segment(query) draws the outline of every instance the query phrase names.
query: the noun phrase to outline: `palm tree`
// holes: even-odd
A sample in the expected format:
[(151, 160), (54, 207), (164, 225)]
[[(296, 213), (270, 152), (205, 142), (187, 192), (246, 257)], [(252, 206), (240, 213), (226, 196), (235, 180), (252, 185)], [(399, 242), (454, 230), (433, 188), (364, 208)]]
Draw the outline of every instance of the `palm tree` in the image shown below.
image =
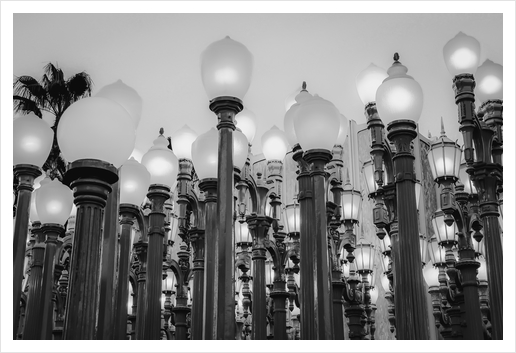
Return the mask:
[(50, 113), (56, 118), (52, 127), (54, 131), (54, 137), (52, 149), (48, 158), (43, 166), (43, 170), (49, 173), (52, 179), (56, 177), (61, 180), (65, 172), (66, 168), (65, 162), (61, 156), (60, 150), (57, 142), (56, 133), (60, 119), (66, 109), (73, 103), (83, 98), (91, 96), (91, 90), (93, 83), (89, 75), (85, 72), (81, 72), (65, 80), (63, 71), (56, 65), (49, 63), (44, 67), (44, 74), (40, 82), (30, 76), (24, 76), (16, 77), (13, 86), (14, 92), (13, 96), (14, 106), (14, 112), (24, 114), (33, 113), (42, 119), (44, 111)]

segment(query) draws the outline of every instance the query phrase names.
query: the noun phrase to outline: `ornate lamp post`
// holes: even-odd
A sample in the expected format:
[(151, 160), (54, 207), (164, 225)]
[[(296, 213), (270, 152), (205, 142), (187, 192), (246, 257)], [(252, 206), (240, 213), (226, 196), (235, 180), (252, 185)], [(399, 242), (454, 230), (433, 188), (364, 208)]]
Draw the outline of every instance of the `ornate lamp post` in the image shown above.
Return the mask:
[(503, 93), (503, 80), (501, 76), (502, 66), (485, 65), (479, 72), (479, 83), (477, 91), (481, 92), (478, 98), (485, 100), (475, 114), (475, 90), (476, 82), (474, 77), (480, 60), (480, 44), (476, 39), (461, 32), (444, 46), (443, 51), (445, 62), (450, 73), (453, 77), (453, 89), (455, 93), (455, 100), (458, 107), (458, 118), (464, 142), (464, 157), (468, 167), (467, 171), (478, 191), (480, 203), (480, 214), (483, 224), (486, 241), (486, 257), (488, 272), (490, 297), (492, 313), (493, 339), (503, 339), (503, 259), (502, 240), (498, 223), (499, 209), (497, 195), (498, 187), (502, 185), (503, 176), (502, 157), (502, 145), (503, 105), (502, 101)]
[(218, 143), (218, 162), (217, 177), (218, 181), (217, 194), (218, 201), (217, 205), (218, 225), (215, 235), (215, 245), (217, 256), (216, 276), (218, 280), (215, 284), (217, 289), (216, 332), (216, 339), (234, 339), (234, 284), (232, 278), (234, 273), (233, 268), (234, 263), (232, 235), (232, 214), (231, 209), (233, 202), (233, 135), (235, 115), (239, 113), (243, 108), (242, 100), (249, 88), (253, 63), (252, 55), (244, 45), (228, 37), (213, 43), (205, 49), (201, 57), (201, 75), (206, 92), (210, 100), (210, 109), (217, 115), (219, 136)]
[(52, 147), (53, 135), (53, 131), (47, 123), (33, 114), (29, 114), (15, 119), (13, 123), (13, 153), (14, 175), (18, 180), (16, 213), (14, 225), (13, 246), (13, 339), (16, 339), (18, 327), (20, 300), (22, 287), (23, 269), (26, 246), (26, 239), (28, 232), (29, 216), (29, 212), (34, 181), (37, 177), (41, 175), (41, 168), (48, 156)]

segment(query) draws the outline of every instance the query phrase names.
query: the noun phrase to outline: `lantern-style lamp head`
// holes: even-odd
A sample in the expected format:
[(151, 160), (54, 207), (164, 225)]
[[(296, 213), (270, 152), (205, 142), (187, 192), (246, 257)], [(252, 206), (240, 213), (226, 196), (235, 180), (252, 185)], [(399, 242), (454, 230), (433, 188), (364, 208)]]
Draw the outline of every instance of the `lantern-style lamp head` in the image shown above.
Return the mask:
[(178, 159), (187, 159), (191, 160), (191, 146), (198, 136), (198, 134), (188, 126), (184, 125), (183, 127), (176, 131), (171, 135), (171, 141), (172, 149), (174, 153)]
[(374, 165), (372, 160), (367, 160), (363, 165), (363, 172), (368, 195), (372, 195), (370, 194), (375, 193), (378, 191), (378, 186), (374, 178)]
[(132, 157), (122, 165), (120, 169), (120, 204), (129, 204), (139, 206), (146, 196), (150, 183), (151, 176), (144, 165), (139, 163)]
[(264, 155), (266, 159), (270, 161), (274, 160), (283, 161), (284, 157), (288, 150), (288, 142), (285, 133), (278, 128), (275, 124), (271, 129), (267, 131), (263, 134), (261, 139), (262, 145), (262, 150)]
[(439, 244), (444, 244), (448, 243), (452, 244), (456, 244), (458, 240), (457, 235), (458, 229), (455, 221), (450, 227), (445, 222), (445, 216), (444, 212), (439, 208), (434, 214), (432, 218), (432, 222), (433, 228)]
[(399, 56), (396, 52), (394, 56), (395, 63), (387, 70), (388, 76), (378, 88), (376, 94), (376, 100), (377, 110), (382, 121), (386, 125), (391, 122), (397, 120), (411, 120), (415, 122), (419, 121), (423, 106), (423, 94), (420, 84), (407, 74), (408, 69), (398, 61)]
[(274, 281), (274, 276), (273, 263), (272, 259), (267, 259), (265, 263), (265, 267), (266, 285), (268, 286), (272, 286)]
[(124, 83), (120, 79), (115, 82), (109, 85), (104, 86), (95, 96), (109, 99), (119, 104), (127, 110), (131, 117), (134, 124), (135, 130), (138, 126), (141, 118), (142, 106), (142, 100), (138, 93), (132, 88)]
[(467, 35), (460, 31), (457, 35), (446, 43), (443, 49), (443, 55), (445, 63), (451, 75), (454, 76), (461, 74), (475, 74), (476, 71), (479, 65), (480, 57), (480, 43), (473, 37)]
[(59, 180), (55, 179), (47, 184), (43, 184), (38, 190), (36, 204), (37, 213), (42, 224), (46, 224), (50, 223), (64, 225), (71, 213), (73, 202), (73, 194), (69, 187), (62, 184)]
[(249, 144), (252, 144), (256, 133), (257, 123), (257, 119), (255, 114), (250, 110), (244, 107), (243, 110), (236, 114), (235, 119), (236, 127), (241, 130), (244, 135), (245, 135), (247, 139)]
[(378, 299), (379, 293), (377, 287), (372, 287), (369, 292), (370, 296), (370, 300), (371, 304), (376, 305)]
[(428, 158), (433, 178), (436, 182), (441, 183), (446, 180), (453, 182), (459, 179), (459, 170), (461, 158), (461, 149), (459, 145), (446, 137), (443, 123), (441, 118), (441, 126), (442, 126), (440, 139), (432, 143), (428, 154)]
[(367, 243), (360, 243), (357, 244), (354, 252), (355, 256), (355, 260), (358, 273), (370, 273), (373, 271), (374, 259), (374, 245)]
[(472, 181), (469, 175), (466, 170), (467, 170), (467, 164), (463, 162), (460, 166), (459, 171), (459, 177), (460, 181), (464, 186), (464, 192), (468, 193), (469, 194), (477, 194), (477, 190)]
[(164, 131), (160, 128), (160, 135), (154, 140), (153, 145), (142, 157), (142, 165), (145, 166), (150, 175), (150, 184), (164, 185), (170, 188), (174, 185), (177, 179), (177, 174), (179, 169), (177, 156), (168, 148), (168, 140), (163, 135)]
[(214, 128), (212, 128), (204, 134), (199, 135), (192, 145), (192, 161), (196, 172), (200, 180), (211, 178), (217, 178), (218, 158), (218, 131)]
[(69, 163), (82, 159), (95, 159), (104, 161), (112, 164), (117, 168), (128, 159), (134, 149), (135, 139), (135, 129), (133, 121), (129, 113), (119, 104), (109, 99), (101, 97), (88, 97), (73, 103), (63, 114), (60, 120), (57, 131), (57, 139), (64, 157)]
[(163, 290), (166, 291), (175, 292), (176, 284), (176, 278), (173, 272), (171, 271), (167, 271), (167, 275), (163, 281)]
[(237, 244), (242, 243), (251, 243), (252, 241), (251, 235), (246, 222), (237, 222), (239, 221), (235, 222), (235, 241)]
[(391, 251), (392, 250), (391, 246), (392, 248), (390, 237), (391, 236), (387, 235), (381, 240), (380, 241), (380, 249), (383, 255)]
[(298, 139), (294, 127), (294, 118), (296, 115), (299, 108), (300, 104), (309, 99), (313, 97), (306, 89), (306, 84), (304, 81), (301, 89), (295, 97), (295, 101), (294, 102), (287, 111), (284, 118), (284, 129), (289, 145), (292, 147), (298, 144)]
[(479, 66), (475, 75), (476, 87), (475, 93), (478, 100), (483, 103), (489, 100), (503, 100), (503, 66), (495, 63), (488, 59), (480, 66)]
[(487, 264), (485, 258), (482, 256), (477, 259), (477, 260), (480, 264), (480, 266), (477, 271), (477, 276), (478, 280), (482, 282), (486, 282), (488, 281), (487, 272)]
[(316, 95), (315, 95), (300, 104), (294, 117), (294, 126), (295, 134), (301, 147), (305, 151), (316, 150), (320, 149), (324, 150), (331, 151), (337, 140), (340, 128), (340, 114), (336, 107), (330, 102)]
[(439, 273), (439, 269), (435, 267), (432, 261), (430, 260), (425, 265), (423, 269), (423, 276), (428, 287), (439, 287), (439, 283), (438, 279)]
[(300, 232), (300, 208), (298, 204), (291, 204), (286, 206), (285, 210), (287, 231), (289, 234), (298, 233)]
[(423, 264), (426, 263), (427, 257), (428, 247), (428, 243), (426, 237), (422, 234), (420, 232), (419, 237), (420, 245), (420, 249), (421, 259)]
[(390, 285), (389, 280), (386, 274), (384, 272), (381, 276), (381, 283), (383, 288), (386, 293), (389, 292), (390, 292)]
[(247, 160), (249, 150), (248, 145), (249, 143), (247, 138), (243, 132), (238, 128), (232, 133), (233, 141), (233, 166), (239, 170), (242, 170)]
[(226, 96), (235, 97), (242, 100), (248, 90), (251, 80), (253, 65), (253, 57), (249, 50), (241, 43), (231, 39), (228, 35), (223, 39), (215, 42), (209, 45), (204, 51), (201, 56), (201, 76), (205, 90), (210, 100), (219, 97)]
[(375, 102), (376, 98), (376, 92), (378, 88), (382, 83), (388, 76), (387, 71), (372, 63), (357, 75), (356, 80), (356, 87), (360, 98), (364, 105), (364, 106), (370, 103)]
[(36, 166), (41, 168), (49, 156), (52, 146), (54, 132), (44, 120), (37, 117), (33, 112), (14, 119), (13, 124), (13, 165), (28, 164)]
[(348, 172), (346, 184), (345, 184), (343, 189), (341, 201), (342, 211), (342, 218), (346, 221), (350, 221), (354, 223), (358, 222), (359, 218), (359, 213), (361, 209), (362, 196), (360, 192), (354, 189), (350, 182), (349, 177), (349, 172)]
[(429, 243), (428, 243), (430, 259), (432, 263), (436, 266), (446, 266), (446, 253), (445, 248), (439, 245), (438, 239), (434, 238), (433, 237)]

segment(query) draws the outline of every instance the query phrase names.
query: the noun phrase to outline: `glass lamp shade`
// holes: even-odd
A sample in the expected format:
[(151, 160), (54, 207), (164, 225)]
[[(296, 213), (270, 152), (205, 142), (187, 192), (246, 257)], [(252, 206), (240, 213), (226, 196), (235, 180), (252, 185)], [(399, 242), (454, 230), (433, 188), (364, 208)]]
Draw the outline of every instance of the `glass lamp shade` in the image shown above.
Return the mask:
[(288, 111), (296, 102), (296, 97), (302, 89), (302, 87), (300, 86), (290, 94), (287, 97), (284, 102), (285, 106), (285, 111)]
[(438, 279), (439, 273), (439, 269), (435, 267), (432, 261), (428, 261), (430, 262), (426, 263), (423, 269), (423, 276), (428, 287), (439, 287), (439, 283)]
[(298, 139), (294, 127), (294, 119), (301, 103), (313, 97), (312, 95), (305, 90), (300, 91), (295, 97), (295, 102), (287, 111), (284, 118), (284, 129), (289, 145), (293, 147), (298, 143)]
[(489, 100), (496, 99), (503, 100), (503, 66), (495, 63), (488, 59), (480, 66), (479, 66), (475, 75), (476, 85), (475, 94), (477, 99), (481, 102), (485, 102)]
[(175, 291), (176, 287), (176, 278), (173, 272), (168, 270), (166, 278), (162, 280), (163, 290), (170, 291)]
[(36, 201), (36, 207), (38, 215), (42, 224), (49, 223), (64, 225), (71, 213), (73, 202), (73, 194), (70, 188), (60, 182), (60, 181), (56, 179), (47, 184), (43, 184), (38, 190)]
[(41, 169), (42, 174), (35, 179), (33, 184), (33, 188), (34, 190), (38, 189), (41, 185), (41, 181), (45, 179), (46, 177), (46, 173)]
[(142, 99), (136, 91), (136, 90), (125, 84), (119, 79), (115, 82), (109, 85), (104, 86), (95, 96), (109, 99), (119, 104), (124, 108), (125, 108), (131, 117), (135, 128), (137, 128), (139, 124), (141, 118), (142, 106)]
[(396, 120), (411, 120), (416, 122), (419, 120), (423, 106), (423, 94), (420, 84), (407, 74), (408, 68), (396, 61), (387, 71), (389, 75), (378, 88), (376, 94), (376, 104), (379, 115), (385, 125)]
[(168, 235), (167, 236), (167, 240), (170, 240), (175, 243), (176, 242), (179, 228), (178, 225), (179, 225), (178, 216), (174, 214), (171, 213), (170, 216), (170, 230)]
[(336, 107), (330, 102), (316, 95), (302, 102), (295, 113), (294, 120), (294, 126), (295, 134), (301, 147), (305, 151), (320, 149), (331, 151), (337, 139), (340, 128), (340, 114)]
[(345, 141), (345, 139), (348, 133), (349, 127), (349, 123), (347, 118), (342, 114), (339, 115), (340, 119), (340, 125), (339, 132), (336, 143), (343, 146)]
[(29, 218), (29, 219), (32, 223), (40, 221), (39, 216), (37, 212), (36, 203), (37, 191), (40, 189), (37, 189), (32, 192), (30, 209)]
[(242, 170), (247, 160), (249, 150), (248, 145), (248, 140), (244, 133), (238, 128), (232, 133), (233, 141), (233, 165), (240, 170)]
[(287, 205), (285, 209), (286, 219), (287, 232), (290, 234), (291, 233), (299, 233), (300, 231), (300, 208), (298, 204), (290, 204), (292, 205)]
[(285, 133), (278, 128), (277, 126), (273, 126), (270, 130), (266, 131), (262, 136), (261, 140), (262, 146), (262, 151), (266, 159), (270, 161), (275, 160), (283, 161), (284, 157), (288, 150), (288, 142)]
[(484, 257), (482, 256), (477, 259), (477, 260), (480, 264), (480, 266), (477, 270), (477, 277), (479, 281), (487, 282), (488, 281), (487, 272), (487, 264)]
[(361, 209), (362, 197), (361, 193), (359, 191), (353, 190), (351, 185), (348, 182), (344, 187), (342, 194), (341, 200), (342, 212), (342, 218), (345, 220), (349, 220), (357, 222), (359, 219), (359, 213)]
[(80, 100), (72, 104), (62, 115), (57, 131), (57, 139), (64, 157), (69, 163), (82, 159), (98, 159), (112, 164), (117, 168), (128, 159), (134, 149), (135, 139), (135, 126), (129, 113), (119, 104), (109, 99), (100, 97), (88, 97)]
[(378, 188), (378, 186), (374, 178), (374, 165), (372, 160), (367, 160), (363, 165), (363, 172), (366, 183), (366, 185), (368, 196), (372, 193), (377, 192)]
[[(485, 249), (484, 236), (479, 243), (478, 241), (472, 239), (472, 244), (476, 254), (478, 257), (479, 255), (484, 256), (485, 254)], [(480, 233), (483, 235), (483, 231), (481, 229)]]
[(477, 194), (477, 190), (470, 178), (469, 174), (466, 172), (467, 168), (467, 165), (468, 164), (464, 163), (460, 165), (459, 172), (459, 178), (461, 182), (464, 186), (464, 192), (466, 192), (470, 194)]
[(120, 204), (130, 204), (138, 206), (142, 203), (147, 193), (150, 183), (151, 177), (145, 166), (139, 163), (132, 157), (122, 165), (120, 169)]
[(374, 287), (369, 290), (370, 295), (370, 299), (371, 303), (372, 304), (376, 305), (378, 298), (379, 293), (377, 288), (375, 287)]
[(238, 243), (250, 243), (252, 242), (252, 238), (246, 222), (241, 223), (241, 222), (236, 221), (238, 222), (235, 222), (235, 242)]
[(389, 280), (386, 274), (384, 272), (381, 276), (381, 283), (383, 288), (385, 292), (390, 292), (390, 287)]
[(437, 239), (436, 240), (435, 238), (430, 241), (428, 245), (430, 250), (429, 249), (430, 258), (431, 262), (436, 265), (443, 264), (444, 266), (446, 261), (445, 259), (446, 253), (445, 248), (439, 245)]
[(163, 135), (159, 135), (154, 141), (152, 147), (143, 155), (141, 164), (146, 167), (147, 170), (150, 174), (150, 185), (156, 184), (165, 185), (169, 187), (173, 186), (177, 179), (177, 174), (179, 169), (178, 160), (174, 153), (168, 148), (168, 140)]
[(419, 211), (419, 202), (421, 194), (421, 187), (422, 189), (421, 183), (420, 181), (416, 181), (415, 184), (415, 190), (416, 206)]
[(253, 57), (250, 51), (241, 43), (231, 39), (228, 35), (223, 39), (215, 42), (209, 45), (204, 51), (201, 56), (201, 75), (203, 84), (206, 92), (210, 100), (223, 96), (229, 96), (238, 98), (242, 100), (246, 93), (250, 85), (253, 66)]
[(198, 136), (196, 132), (186, 125), (183, 126), (183, 127), (176, 131), (171, 135), (171, 141), (172, 149), (177, 158), (182, 159), (192, 159), (191, 154), (191, 146)]
[(434, 214), (432, 218), (432, 225), (434, 230), (434, 234), (435, 234), (439, 243), (446, 242), (457, 242), (457, 233), (458, 231), (457, 226), (455, 221), (451, 226), (447, 226), (444, 221), (445, 217), (443, 211), (439, 209)]
[(49, 155), (52, 147), (54, 133), (50, 126), (44, 120), (37, 117), (33, 112), (14, 119), (13, 124), (13, 165), (24, 164), (30, 164), (41, 168), (45, 162)]
[(241, 130), (246, 137), (249, 144), (252, 144), (256, 133), (257, 124), (256, 121), (257, 121), (256, 116), (253, 112), (246, 108), (245, 107), (242, 111), (235, 116), (236, 127)]
[(358, 272), (359, 271), (373, 271), (374, 255), (374, 247), (372, 244), (364, 243), (357, 244), (354, 252), (356, 259), (355, 259)]
[(272, 285), (274, 280), (274, 274), (273, 265), (273, 261), (271, 260), (266, 260), (265, 265), (265, 271), (266, 281), (266, 285)]
[[(350, 266), (349, 262), (345, 261), (341, 261), (341, 267), (342, 273), (345, 278), (348, 278), (350, 275)], [(341, 250), (341, 254), (340, 259), (343, 260), (345, 251), (343, 250)]]
[(383, 271), (384, 272), (388, 271), (389, 267), (389, 261), (390, 263), (389, 256), (383, 255), (381, 257), (381, 263)]
[(424, 264), (426, 261), (426, 256), (428, 249), (428, 243), (425, 236), (423, 234), (419, 234), (420, 248), (421, 259)]
[(196, 172), (200, 180), (208, 178), (217, 178), (218, 158), (218, 133), (215, 128), (211, 128), (209, 131), (203, 134), (199, 135), (192, 145), (192, 161)]
[(376, 92), (378, 88), (382, 83), (388, 76), (387, 71), (372, 63), (357, 75), (356, 80), (356, 86), (358, 94), (363, 104), (366, 105), (371, 102), (375, 102), (376, 98)]
[(427, 155), (434, 180), (441, 179), (455, 179), (459, 178), (459, 170), (461, 158), (461, 149), (459, 145), (448, 138), (443, 133), (440, 138), (432, 144)]
[(460, 31), (457, 35), (446, 43), (443, 49), (443, 57), (448, 70), (452, 76), (468, 73), (474, 75), (479, 65), (480, 57), (480, 43), (473, 37), (467, 35)]
[(382, 253), (384, 253), (388, 251), (391, 251), (391, 242), (390, 237), (387, 233), (382, 240), (378, 240), (380, 241), (380, 249)]

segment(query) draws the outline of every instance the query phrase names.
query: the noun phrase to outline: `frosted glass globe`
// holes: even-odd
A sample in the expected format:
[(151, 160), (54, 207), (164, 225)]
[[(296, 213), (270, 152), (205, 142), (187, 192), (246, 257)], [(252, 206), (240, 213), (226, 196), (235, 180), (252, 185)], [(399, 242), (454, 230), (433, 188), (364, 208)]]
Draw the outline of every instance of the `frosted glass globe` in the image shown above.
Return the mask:
[(376, 97), (376, 92), (378, 88), (382, 83), (388, 76), (386, 70), (375, 65), (376, 64), (371, 63), (368, 67), (359, 73), (356, 78), (356, 87), (360, 98), (364, 105), (375, 101)]
[(454, 76), (466, 73), (475, 74), (480, 60), (480, 43), (473, 37), (467, 35), (460, 31), (457, 35), (446, 43), (443, 49), (444, 60), (450, 74)]
[(266, 131), (262, 136), (261, 140), (262, 146), (262, 151), (266, 159), (270, 161), (273, 160), (277, 160), (282, 161), (284, 158), (289, 146), (285, 133), (275, 126), (273, 126), (270, 130)]
[(69, 187), (63, 184), (59, 180), (55, 179), (47, 184), (42, 185), (38, 190), (36, 201), (36, 207), (38, 215), (42, 224), (49, 223), (64, 225), (70, 215), (73, 204), (73, 194)]
[(173, 151), (176, 156), (180, 159), (191, 159), (191, 146), (192, 144), (198, 136), (198, 134), (188, 126), (184, 125), (182, 128), (174, 132), (171, 136), (171, 142)]
[(285, 100), (284, 105), (285, 103), (285, 111), (288, 111), (296, 102), (296, 97), (302, 89), (302, 88), (300, 85), (299, 87), (290, 94), (289, 94)]
[(341, 113), (339, 117), (340, 119), (340, 124), (339, 133), (337, 139), (336, 144), (339, 144), (343, 146), (349, 129), (349, 123), (347, 118), (342, 114)]
[(305, 151), (316, 149), (322, 149), (331, 151), (338, 137), (340, 126), (340, 114), (334, 105), (330, 102), (316, 95), (311, 98), (301, 103), (294, 117), (294, 128), (296, 136), (302, 149)]
[(131, 158), (123, 164), (120, 169), (120, 204), (125, 204), (123, 203), (139, 206), (146, 196), (150, 183), (151, 176), (146, 167), (138, 162), (133, 158)]
[(423, 271), (423, 276), (428, 287), (436, 286), (437, 288), (439, 285), (438, 277), (439, 275), (439, 269), (435, 267), (434, 266), (432, 261), (430, 261), (424, 266)]
[(385, 79), (376, 92), (376, 102), (379, 115), (385, 125), (395, 120), (411, 120), (415, 122), (419, 121), (423, 106), (423, 93), (420, 85), (410, 76), (406, 74), (407, 68), (396, 61), (388, 70), (389, 77)]
[(29, 218), (32, 223), (35, 222), (40, 221), (39, 216), (37, 212), (36, 203), (37, 191), (40, 189), (37, 189), (33, 191), (31, 197), (31, 202), (30, 209)]
[(287, 111), (284, 118), (284, 131), (286, 135), (287, 140), (290, 146), (293, 147), (298, 143), (298, 139), (294, 127), (294, 118), (301, 103), (313, 97), (312, 95), (305, 90), (302, 90), (295, 98), (295, 102)]
[(476, 83), (476, 89), (475, 91), (476, 97), (481, 103), (490, 100), (498, 99), (503, 100), (503, 66), (495, 63), (490, 60), (486, 60), (478, 69), (475, 75)]
[(117, 168), (128, 159), (134, 149), (135, 139), (135, 128), (130, 114), (120, 105), (109, 99), (100, 97), (88, 97), (80, 100), (72, 104), (62, 115), (57, 131), (57, 139), (64, 157), (69, 163), (82, 159), (98, 159), (112, 164)]
[(13, 122), (13, 165), (24, 164), (28, 164), (40, 167), (44, 164), (50, 153), (52, 146), (54, 132), (46, 122), (35, 115), (33, 112), (16, 118)]
[(196, 172), (200, 180), (208, 178), (217, 178), (218, 158), (218, 133), (215, 128), (211, 128), (209, 131), (203, 134), (199, 135), (192, 145), (192, 161)]
[(101, 97), (110, 99), (114, 101), (124, 107), (130, 115), (133, 121), (135, 128), (138, 127), (141, 118), (142, 106), (142, 100), (138, 93), (134, 89), (129, 86), (125, 84), (120, 80), (117, 81), (109, 85), (104, 86), (96, 95), (96, 97)]
[(231, 39), (228, 35), (223, 39), (215, 42), (209, 45), (203, 52), (201, 56), (201, 75), (203, 84), (206, 92), (210, 100), (217, 97), (226, 96), (236, 97), (242, 100), (248, 90), (251, 80), (253, 65), (253, 57), (249, 50), (241, 43)]
[(240, 129), (247, 139), (249, 144), (253, 142), (256, 132), (257, 121), (256, 116), (253, 112), (246, 108), (245, 107), (242, 111), (235, 116), (236, 128)]
[(143, 155), (141, 164), (145, 166), (150, 175), (150, 185), (156, 184), (165, 185), (171, 188), (177, 180), (177, 174), (179, 169), (178, 160), (174, 153), (168, 148), (168, 140), (163, 135), (159, 135), (154, 141), (152, 147)]
[(242, 170), (247, 160), (248, 150), (248, 140), (244, 133), (237, 128), (232, 134), (233, 138), (233, 165), (240, 170)]

